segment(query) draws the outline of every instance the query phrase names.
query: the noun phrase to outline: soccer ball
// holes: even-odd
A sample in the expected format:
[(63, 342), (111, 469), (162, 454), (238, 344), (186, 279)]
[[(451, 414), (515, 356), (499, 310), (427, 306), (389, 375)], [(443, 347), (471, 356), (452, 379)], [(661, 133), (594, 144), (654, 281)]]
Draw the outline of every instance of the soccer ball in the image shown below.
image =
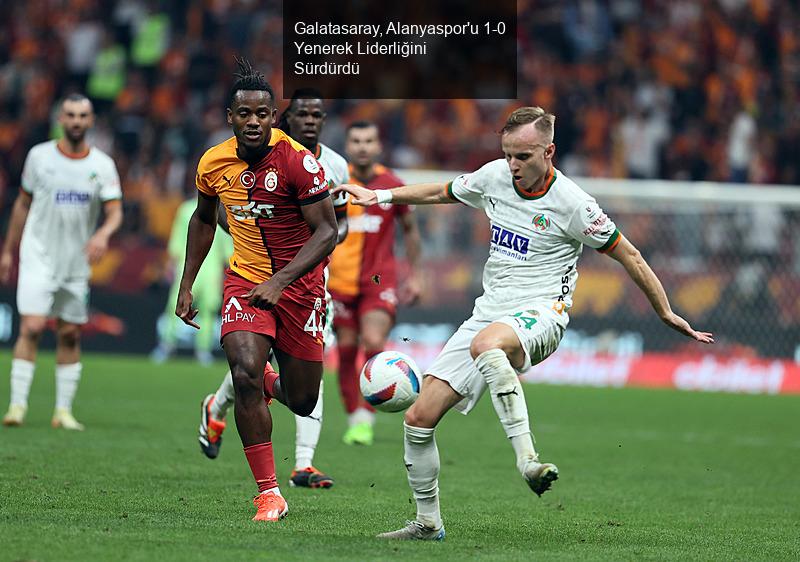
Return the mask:
[(412, 358), (405, 354), (397, 351), (384, 351), (374, 356), (365, 363), (360, 376), (360, 389), (366, 401), (378, 410), (389, 412), (396, 412), (404, 410), (414, 403), (419, 394), (421, 382), (421, 372)]

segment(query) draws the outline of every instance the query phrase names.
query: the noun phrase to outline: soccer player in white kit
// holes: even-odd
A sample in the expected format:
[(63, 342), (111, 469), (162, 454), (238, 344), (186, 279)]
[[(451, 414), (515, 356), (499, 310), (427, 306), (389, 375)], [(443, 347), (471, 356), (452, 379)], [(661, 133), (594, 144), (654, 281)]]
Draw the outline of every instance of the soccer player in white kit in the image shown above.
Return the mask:
[(353, 204), (370, 205), (383, 203), (414, 204), (459, 203), (484, 210), (491, 222), (490, 254), (483, 273), (484, 294), (476, 300), (472, 316), (461, 325), (426, 373), (419, 398), (404, 415), (405, 463), (417, 506), (417, 518), (401, 529), (379, 535), (388, 539), (442, 540), (445, 534), (439, 507), (438, 479), (440, 463), (433, 432), (441, 417), (453, 407), (465, 414), (469, 412), (488, 388), (495, 410), (515, 452), (517, 469), (533, 491), (541, 496), (559, 476), (556, 465), (540, 462), (533, 445), (526, 404), (518, 375), (555, 352), (565, 331), (577, 277), (576, 264), (584, 244), (619, 261), (647, 297), (664, 324), (702, 343), (714, 343), (711, 333), (695, 331), (687, 321), (673, 312), (661, 283), (636, 248), (623, 236), (595, 200), (553, 166), (555, 117), (538, 107), (524, 107), (511, 113), (500, 134), (505, 160), (493, 160), (471, 174), (463, 174), (447, 184), (421, 184), (374, 192), (351, 184), (339, 188), (351, 194)]
[[(11, 371), (11, 392), (9, 409), (3, 420), (5, 426), (18, 426), (24, 422), (39, 342), (49, 316), (57, 318), (56, 375), (56, 401), (52, 426), (81, 431), (84, 427), (72, 416), (72, 403), (81, 374), (80, 351), (80, 329), (88, 318), (90, 264), (98, 261), (106, 252), (110, 238), (122, 223), (121, 187), (115, 164), (109, 156), (86, 142), (85, 134), (95, 121), (90, 99), (80, 94), (71, 94), (61, 104), (59, 119), (64, 133), (60, 140), (38, 144), (29, 151), (23, 169), (21, 190), (14, 205), (6, 238), (0, 256), (0, 282), (8, 282), (16, 246), (20, 243), (17, 306), (21, 318), (18, 338), (14, 347)], [(106, 216), (101, 226), (96, 228), (101, 208)]]
[[(279, 127), (311, 151), (325, 171), (325, 177), (331, 187), (345, 183), (349, 176), (347, 161), (339, 154), (318, 140), (326, 115), (321, 93), (309, 88), (295, 91), (289, 106), (282, 116)], [(295, 467), (290, 477), (290, 485), (313, 488), (330, 488), (333, 484), (333, 478), (313, 466), (313, 459), (321, 432), (323, 409), (323, 385), (321, 381), (317, 405), (308, 417), (296, 416), (296, 436)], [(202, 452), (212, 460), (218, 456), (221, 443), (221, 437), (226, 425), (225, 418), (229, 409), (234, 403), (234, 389), (230, 370), (224, 377), (216, 393), (207, 395), (201, 405), (201, 419), (198, 438)], [(346, 208), (348, 199), (347, 193), (341, 192), (333, 197), (333, 204), (339, 226), (337, 244), (347, 236)], [(326, 322), (322, 339), (327, 347), (332, 343), (333, 306), (331, 296), (326, 292)], [(277, 379), (277, 375), (267, 362), (268, 378)], [(327, 267), (325, 273), (327, 283)]]

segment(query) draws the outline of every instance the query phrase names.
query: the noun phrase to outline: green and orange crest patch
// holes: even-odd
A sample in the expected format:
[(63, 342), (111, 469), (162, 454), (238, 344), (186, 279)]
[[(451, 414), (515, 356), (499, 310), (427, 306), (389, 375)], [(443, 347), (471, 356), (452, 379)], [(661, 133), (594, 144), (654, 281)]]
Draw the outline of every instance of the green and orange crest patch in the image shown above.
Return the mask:
[(550, 219), (543, 214), (536, 214), (532, 220), (533, 225), (538, 229), (543, 231), (549, 228), (550, 224)]

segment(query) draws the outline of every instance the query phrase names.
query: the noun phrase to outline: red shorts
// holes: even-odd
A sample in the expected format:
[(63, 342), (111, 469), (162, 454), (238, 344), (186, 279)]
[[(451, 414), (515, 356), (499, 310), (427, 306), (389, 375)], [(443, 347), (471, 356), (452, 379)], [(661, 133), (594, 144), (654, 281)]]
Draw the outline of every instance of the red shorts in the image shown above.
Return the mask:
[(226, 269), (223, 293), (221, 336), (221, 341), (229, 332), (244, 331), (266, 335), (273, 339), (275, 347), (293, 357), (303, 360), (321, 362), (323, 358), (323, 332), (325, 324), (325, 298), (308, 296), (302, 299), (294, 295), (288, 296), (286, 290), (276, 306), (269, 310), (252, 307), (244, 297), (256, 284)]
[(334, 291), (330, 291), (333, 300), (334, 310), (334, 329), (342, 327), (358, 330), (360, 323), (360, 318), (367, 312), (371, 310), (384, 310), (394, 319), (396, 314), (397, 298), (395, 288), (377, 287), (374, 291), (365, 292), (358, 295), (343, 295)]

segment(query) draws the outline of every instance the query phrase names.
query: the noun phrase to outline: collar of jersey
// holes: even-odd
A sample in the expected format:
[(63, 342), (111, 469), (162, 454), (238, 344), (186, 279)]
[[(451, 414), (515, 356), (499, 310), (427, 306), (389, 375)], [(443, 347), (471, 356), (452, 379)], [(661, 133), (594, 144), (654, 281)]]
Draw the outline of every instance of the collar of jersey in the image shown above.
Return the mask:
[(555, 168), (552, 166), (544, 188), (536, 192), (528, 192), (523, 190), (518, 186), (516, 181), (512, 179), (512, 183), (517, 194), (522, 198), (528, 200), (533, 200), (538, 199), (546, 195), (549, 190), (556, 180), (557, 174)]

